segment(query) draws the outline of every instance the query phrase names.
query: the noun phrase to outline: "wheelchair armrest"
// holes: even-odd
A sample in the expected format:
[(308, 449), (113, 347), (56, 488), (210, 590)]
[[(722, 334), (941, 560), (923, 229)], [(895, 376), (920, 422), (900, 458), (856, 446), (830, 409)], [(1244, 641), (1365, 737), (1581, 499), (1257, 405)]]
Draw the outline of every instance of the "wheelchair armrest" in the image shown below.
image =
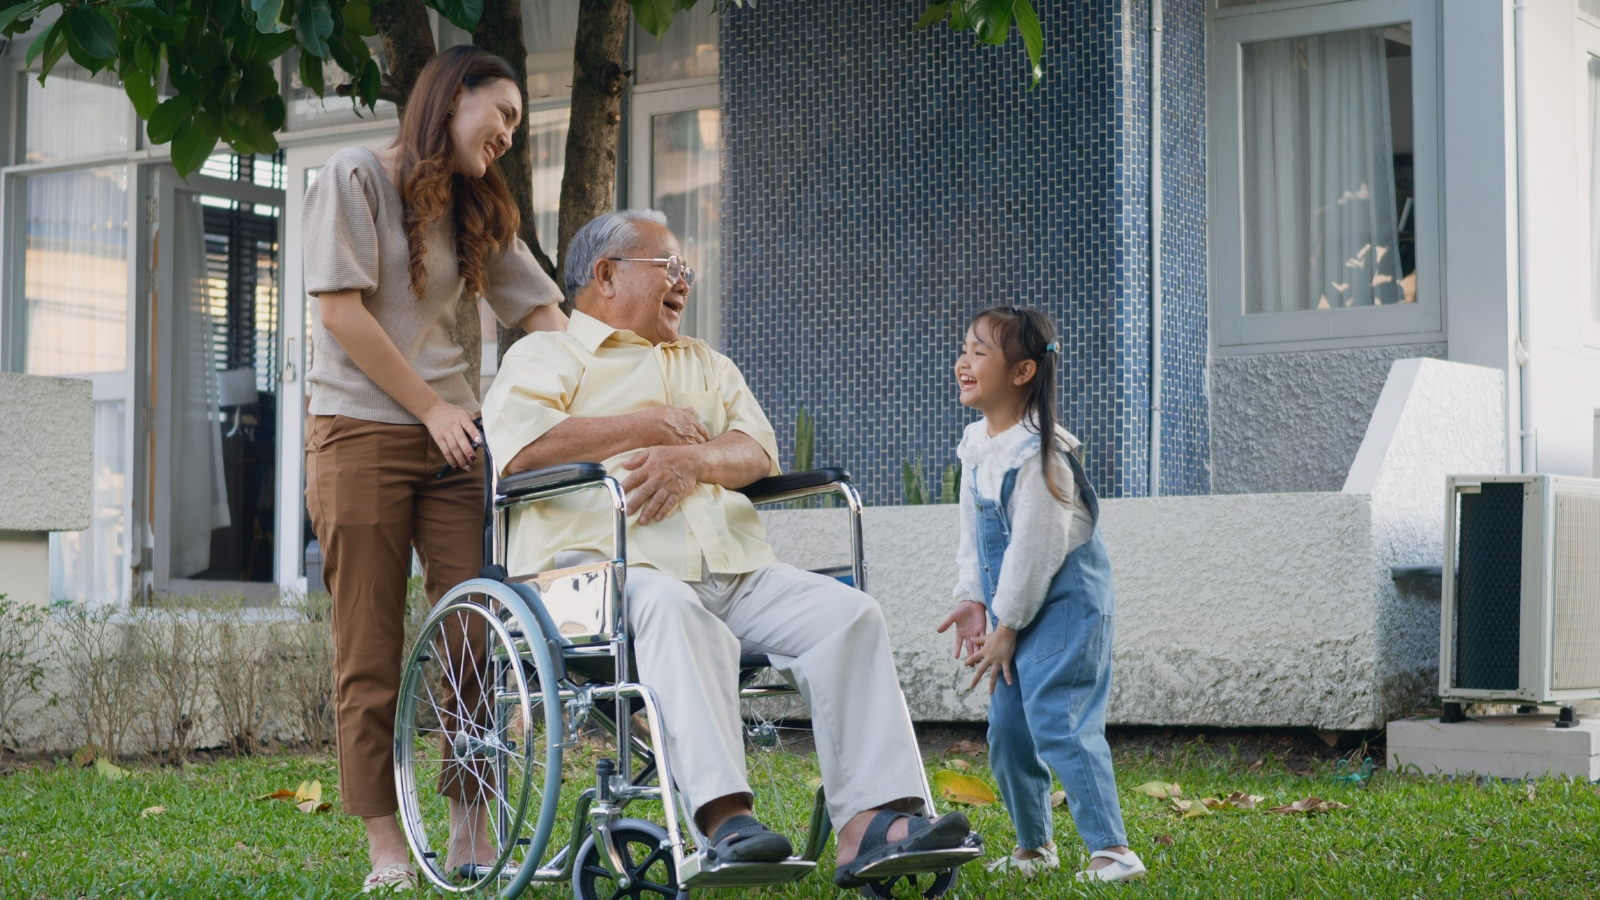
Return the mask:
[(756, 503), (767, 502), (768, 498), (780, 497), (802, 491), (815, 491), (832, 485), (852, 483), (850, 474), (842, 468), (825, 468), (801, 472), (784, 474), (761, 479), (737, 490)]
[(602, 464), (590, 462), (582, 462), (552, 466), (508, 476), (499, 480), (496, 489), (499, 496), (504, 499), (513, 499), (544, 490), (576, 486), (600, 481), (608, 473)]

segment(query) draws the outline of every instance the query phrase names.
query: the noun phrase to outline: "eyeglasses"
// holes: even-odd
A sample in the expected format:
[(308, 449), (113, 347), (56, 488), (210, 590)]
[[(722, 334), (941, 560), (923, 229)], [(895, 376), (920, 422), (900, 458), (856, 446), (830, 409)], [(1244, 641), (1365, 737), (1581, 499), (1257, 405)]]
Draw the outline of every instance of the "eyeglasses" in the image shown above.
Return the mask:
[(696, 272), (681, 258), (675, 255), (664, 258), (642, 258), (608, 257), (610, 261), (630, 261), (645, 262), (657, 266), (665, 267), (669, 283), (675, 284), (682, 278), (690, 288), (696, 283)]

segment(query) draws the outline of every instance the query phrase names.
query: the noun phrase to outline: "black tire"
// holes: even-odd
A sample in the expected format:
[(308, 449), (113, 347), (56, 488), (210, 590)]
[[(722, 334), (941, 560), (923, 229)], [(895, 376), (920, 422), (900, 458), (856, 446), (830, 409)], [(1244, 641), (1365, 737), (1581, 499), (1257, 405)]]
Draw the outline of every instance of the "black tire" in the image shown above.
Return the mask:
[(899, 887), (901, 900), (905, 900), (919, 893), (923, 897), (932, 900), (945, 894), (953, 887), (957, 879), (958, 869), (952, 869), (943, 872), (901, 876), (874, 882), (869, 882), (859, 888), (861, 895), (876, 900), (892, 900), (896, 897), (895, 891)]
[(671, 900), (687, 900), (688, 892), (678, 890), (675, 866), (667, 841), (667, 832), (659, 825), (639, 819), (621, 819), (611, 828), (632, 882), (628, 889), (619, 889), (608, 870), (601, 864), (600, 851), (592, 834), (581, 845), (574, 868), (572, 885), (576, 900), (650, 900), (655, 897)]

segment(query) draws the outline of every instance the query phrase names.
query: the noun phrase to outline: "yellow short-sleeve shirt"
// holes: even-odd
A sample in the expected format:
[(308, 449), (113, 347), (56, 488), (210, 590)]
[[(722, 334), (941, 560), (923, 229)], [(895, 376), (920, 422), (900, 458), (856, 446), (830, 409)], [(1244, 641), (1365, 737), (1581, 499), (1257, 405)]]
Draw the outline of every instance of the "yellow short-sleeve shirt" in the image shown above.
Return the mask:
[[(492, 457), (500, 471), (518, 452), (570, 416), (621, 416), (662, 404), (690, 408), (712, 439), (734, 429), (755, 439), (771, 459), (771, 474), (780, 474), (774, 431), (735, 364), (700, 340), (684, 337), (655, 346), (628, 330), (618, 330), (580, 311), (574, 311), (567, 332), (538, 332), (521, 339), (506, 354), (483, 402), (483, 421)], [(742, 493), (702, 482), (670, 516), (641, 527), (631, 514), (627, 534), (628, 564), (649, 566), (683, 581), (700, 581), (703, 558), (713, 573), (745, 573), (776, 561), (755, 508)], [(587, 491), (517, 508), (513, 514), (508, 537), (508, 568), (514, 575), (551, 569), (556, 553), (571, 549), (611, 553), (612, 527), (610, 507), (601, 492)], [(614, 477), (626, 474), (621, 465), (635, 450), (601, 461)]]

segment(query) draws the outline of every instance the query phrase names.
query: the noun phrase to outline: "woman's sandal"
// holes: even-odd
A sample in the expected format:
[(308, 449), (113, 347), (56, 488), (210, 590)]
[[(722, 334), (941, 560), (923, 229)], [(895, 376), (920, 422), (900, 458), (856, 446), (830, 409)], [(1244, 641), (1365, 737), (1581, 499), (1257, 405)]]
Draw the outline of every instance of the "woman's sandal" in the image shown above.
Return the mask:
[(1100, 850), (1091, 853), (1090, 860), (1101, 858), (1111, 860), (1110, 865), (1097, 869), (1086, 869), (1077, 873), (1077, 881), (1125, 882), (1142, 877), (1148, 872), (1141, 859), (1131, 850), (1126, 853), (1118, 853), (1108, 850)]
[(709, 841), (720, 860), (727, 863), (780, 862), (793, 855), (792, 845), (786, 836), (771, 830), (751, 815), (734, 815), (720, 825)]
[[(889, 810), (880, 810), (870, 821), (863, 835), (856, 856), (850, 863), (837, 868), (833, 879), (837, 887), (852, 888), (863, 886), (869, 880), (859, 877), (860, 870), (890, 855), (948, 850), (962, 845), (971, 830), (966, 815), (958, 811), (947, 813), (936, 821), (922, 815), (915, 815)], [(908, 819), (908, 836), (896, 842), (888, 842), (887, 833), (893, 822), (901, 818)]]
[(411, 891), (417, 887), (417, 877), (413, 868), (407, 863), (394, 863), (373, 870), (366, 878), (363, 884), (362, 893), (370, 893), (380, 891)]

